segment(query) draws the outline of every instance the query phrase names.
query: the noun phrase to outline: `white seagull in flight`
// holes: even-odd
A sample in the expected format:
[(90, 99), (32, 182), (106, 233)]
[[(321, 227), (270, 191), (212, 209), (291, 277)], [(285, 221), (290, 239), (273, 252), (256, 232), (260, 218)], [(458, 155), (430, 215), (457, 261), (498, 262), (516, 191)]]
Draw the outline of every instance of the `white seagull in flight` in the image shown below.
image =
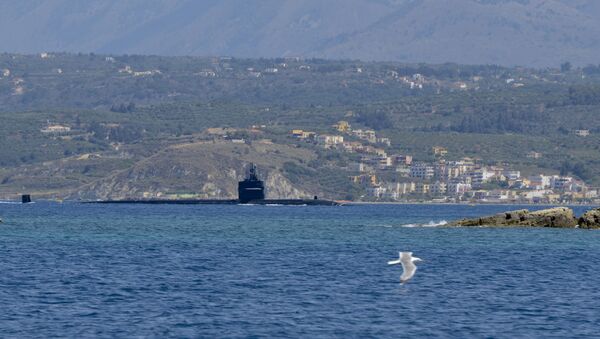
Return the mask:
[(399, 252), (399, 260), (388, 261), (388, 265), (401, 264), (403, 269), (403, 273), (400, 278), (400, 283), (404, 283), (411, 279), (414, 275), (417, 269), (415, 262), (423, 261), (419, 258), (412, 256), (412, 252)]

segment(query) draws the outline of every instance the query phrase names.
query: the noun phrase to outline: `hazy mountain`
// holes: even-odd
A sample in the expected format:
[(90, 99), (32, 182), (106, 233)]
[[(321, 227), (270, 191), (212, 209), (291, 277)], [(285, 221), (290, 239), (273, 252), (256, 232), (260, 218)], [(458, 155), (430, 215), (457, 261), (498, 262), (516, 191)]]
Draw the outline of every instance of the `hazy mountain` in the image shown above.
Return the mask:
[(288, 0), (54, 0), (0, 1), (0, 51), (31, 53), (47, 51), (89, 52), (119, 54), (205, 55), (229, 55), (243, 57), (264, 57), (293, 56), (442, 63), (446, 62), (544, 66), (570, 61), (575, 64), (598, 64), (600, 52), (600, 2), (594, 0)]

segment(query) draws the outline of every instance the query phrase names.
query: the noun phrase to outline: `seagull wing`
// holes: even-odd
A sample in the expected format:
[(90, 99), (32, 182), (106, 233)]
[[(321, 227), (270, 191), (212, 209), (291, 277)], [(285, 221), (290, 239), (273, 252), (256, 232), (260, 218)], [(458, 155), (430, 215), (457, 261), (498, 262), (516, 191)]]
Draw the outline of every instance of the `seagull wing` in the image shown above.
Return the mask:
[(400, 278), (401, 282), (403, 283), (411, 279), (414, 275), (418, 267), (414, 264), (412, 260), (412, 256), (410, 254), (408, 255), (401, 256), (401, 257), (400, 261), (403, 268), (403, 273)]

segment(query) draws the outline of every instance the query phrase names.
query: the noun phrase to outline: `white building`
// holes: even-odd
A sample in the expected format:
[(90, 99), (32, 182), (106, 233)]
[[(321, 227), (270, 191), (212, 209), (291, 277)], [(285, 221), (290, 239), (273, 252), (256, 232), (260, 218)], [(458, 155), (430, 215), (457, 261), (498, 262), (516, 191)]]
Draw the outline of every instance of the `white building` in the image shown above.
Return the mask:
[(403, 183), (398, 183), (396, 184), (396, 188), (399, 194), (402, 195), (406, 195), (415, 192), (416, 188), (416, 186), (414, 182), (405, 182)]
[(373, 167), (366, 164), (362, 162), (354, 162), (349, 165), (349, 170), (354, 171), (365, 173), (363, 172), (369, 172), (373, 171)]
[(372, 143), (376, 143), (377, 139), (375, 131), (371, 130), (366, 130), (356, 129), (358, 130), (353, 130), (352, 133), (360, 139), (368, 141)]
[(503, 176), (508, 180), (515, 181), (513, 180), (518, 180), (521, 176), (521, 175), (520, 171), (512, 170), (504, 170), (502, 173)]
[(63, 133), (67, 133), (71, 131), (71, 127), (65, 125), (61, 125), (55, 124), (57, 125), (49, 125), (39, 131), (46, 134), (52, 133), (57, 134)]
[(472, 171), (469, 175), (472, 180), (472, 184), (475, 186), (479, 186), (483, 184), (488, 182), (490, 179), (494, 177), (495, 173), (494, 171), (491, 171), (486, 168), (483, 168)]
[(377, 160), (377, 164), (379, 169), (387, 169), (393, 166), (393, 162), (391, 157), (383, 156), (385, 157), (378, 157)]
[(385, 187), (377, 186), (373, 187), (368, 187), (366, 191), (369, 196), (372, 197), (380, 199), (381, 198), (386, 194), (387, 190)]
[(549, 188), (550, 186), (550, 181), (551, 177), (550, 176), (540, 175), (533, 175), (535, 176), (530, 176), (528, 179), (530, 183), (529, 186), (532, 189), (540, 190), (542, 189)]
[(557, 190), (566, 190), (570, 191), (572, 187), (573, 183), (573, 177), (568, 177), (554, 176), (550, 178), (550, 188)]
[(386, 145), (386, 146), (390, 147), (391, 145), (391, 140), (388, 138), (383, 137), (381, 138), (376, 138), (377, 143)]
[(344, 140), (343, 136), (333, 135), (318, 135), (316, 139), (318, 144), (328, 148), (339, 144), (343, 144)]
[(432, 194), (437, 195), (442, 195), (446, 194), (447, 190), (447, 184), (443, 182), (439, 181), (436, 181), (431, 187), (430, 189)]
[(471, 191), (473, 189), (472, 188), (471, 184), (465, 183), (456, 182), (452, 182), (448, 184), (447, 189), (447, 193), (448, 195), (459, 196), (463, 195), (467, 192)]
[(434, 167), (425, 163), (414, 163), (410, 168), (410, 176), (414, 178), (418, 178), (426, 180), (430, 179), (434, 177), (435, 171)]
[(553, 190), (547, 190), (541, 189), (539, 190), (534, 190), (522, 192), (520, 195), (524, 198), (528, 200), (541, 199), (545, 197), (546, 195), (554, 193), (551, 191)]

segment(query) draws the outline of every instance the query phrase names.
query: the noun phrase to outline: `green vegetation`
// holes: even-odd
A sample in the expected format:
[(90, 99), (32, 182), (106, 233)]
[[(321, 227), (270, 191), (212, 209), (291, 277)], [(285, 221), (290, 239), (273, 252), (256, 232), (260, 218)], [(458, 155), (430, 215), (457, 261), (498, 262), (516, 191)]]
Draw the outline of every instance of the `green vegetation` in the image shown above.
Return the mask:
[[(444, 146), (449, 150), (448, 158), (477, 157), (488, 163), (506, 163), (527, 173), (542, 171), (575, 175), (595, 186), (600, 182), (600, 65), (579, 69), (565, 63), (558, 69), (539, 70), (493, 66), (435, 65), (287, 59), (255, 59), (135, 56), (113, 56), (57, 54), (43, 60), (38, 56), (0, 54), (0, 183), (11, 190), (39, 186), (39, 178), (54, 178), (46, 184), (57, 189), (75, 189), (127, 169), (170, 146), (211, 139), (204, 130), (214, 127), (248, 128), (254, 125), (265, 125), (257, 133), (246, 130), (230, 133), (230, 138), (242, 138), (250, 142), (268, 138), (277, 144), (293, 144), (314, 153), (316, 158), (291, 158), (281, 162), (280, 171), (293, 183), (309, 182), (321, 192), (341, 199), (360, 194), (346, 179), (350, 172), (341, 169), (352, 161), (351, 157), (291, 139), (288, 131), (297, 128), (323, 133), (336, 134), (330, 125), (345, 119), (355, 128), (371, 128), (392, 141), (387, 153), (411, 154), (418, 160), (432, 160), (431, 146)], [(94, 158), (85, 164), (74, 165), (75, 159), (90, 153)], [(69, 131), (43, 131), (53, 125), (67, 126)], [(48, 161), (56, 170), (55, 175), (41, 171)], [(580, 129), (590, 130), (590, 136), (576, 136), (574, 132)], [(543, 157), (536, 159), (526, 156), (531, 152), (541, 153)], [(38, 174), (27, 177), (27, 171)]]

